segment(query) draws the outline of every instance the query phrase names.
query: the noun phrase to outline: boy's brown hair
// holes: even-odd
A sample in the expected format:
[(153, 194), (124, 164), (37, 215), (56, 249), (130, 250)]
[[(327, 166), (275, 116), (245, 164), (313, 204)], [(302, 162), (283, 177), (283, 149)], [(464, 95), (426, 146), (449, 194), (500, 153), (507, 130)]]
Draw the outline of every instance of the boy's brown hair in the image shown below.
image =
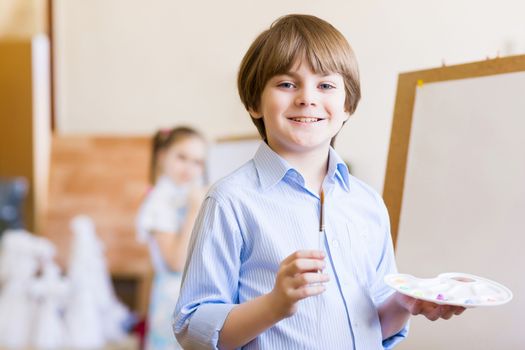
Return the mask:
[[(267, 82), (276, 75), (288, 73), (298, 58), (307, 61), (315, 73), (340, 73), (345, 81), (345, 110), (350, 115), (354, 113), (360, 98), (360, 90), (359, 75), (356, 58), (350, 45), (341, 33), (329, 23), (315, 16), (307, 15), (292, 14), (279, 18), (271, 25), (269, 29), (261, 33), (250, 46), (241, 63), (237, 82), (239, 94), (242, 102), (247, 110), (259, 110), (262, 93)], [(266, 141), (266, 132), (263, 118), (256, 119), (252, 118), (262, 138)]]

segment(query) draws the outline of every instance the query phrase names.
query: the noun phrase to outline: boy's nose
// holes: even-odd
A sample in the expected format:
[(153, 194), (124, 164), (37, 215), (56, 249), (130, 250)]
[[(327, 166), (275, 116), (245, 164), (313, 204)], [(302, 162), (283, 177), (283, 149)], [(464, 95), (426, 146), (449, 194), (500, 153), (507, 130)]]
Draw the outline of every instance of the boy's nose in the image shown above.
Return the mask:
[(314, 94), (306, 89), (302, 89), (304, 90), (299, 91), (296, 98), (295, 102), (297, 106), (305, 107), (306, 106), (315, 106), (317, 103)]

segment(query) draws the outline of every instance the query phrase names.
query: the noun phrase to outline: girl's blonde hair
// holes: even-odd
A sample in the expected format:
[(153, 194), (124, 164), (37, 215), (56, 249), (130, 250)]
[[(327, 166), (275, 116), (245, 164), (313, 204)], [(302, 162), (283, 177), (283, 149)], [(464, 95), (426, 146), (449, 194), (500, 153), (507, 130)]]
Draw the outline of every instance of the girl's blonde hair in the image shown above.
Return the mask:
[[(288, 73), (297, 59), (302, 59), (308, 62), (314, 72), (318, 74), (338, 73), (342, 75), (345, 83), (345, 110), (350, 115), (354, 113), (361, 96), (357, 61), (350, 45), (341, 33), (329, 23), (315, 16), (307, 15), (292, 14), (277, 19), (269, 28), (258, 36), (247, 51), (240, 65), (237, 82), (239, 94), (242, 102), (247, 110), (259, 110), (262, 93), (266, 84), (273, 76)], [(262, 138), (266, 141), (266, 133), (263, 118), (258, 119), (252, 118)]]

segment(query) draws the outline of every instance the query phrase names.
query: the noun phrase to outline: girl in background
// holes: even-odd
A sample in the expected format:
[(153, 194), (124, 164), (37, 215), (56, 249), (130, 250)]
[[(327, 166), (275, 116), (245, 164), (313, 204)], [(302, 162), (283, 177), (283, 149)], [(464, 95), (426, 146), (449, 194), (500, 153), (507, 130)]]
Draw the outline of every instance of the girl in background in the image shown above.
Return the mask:
[(154, 136), (151, 163), (151, 180), (153, 187), (147, 195), (141, 206), (137, 220), (138, 236), (139, 240), (148, 243), (155, 273), (149, 307), (146, 346), (148, 350), (180, 349), (172, 330), (172, 314), (179, 294), (181, 275), (186, 259), (188, 244), (194, 222), (205, 194), (203, 180), (206, 152), (206, 143), (202, 135), (193, 129), (187, 127), (159, 130)]

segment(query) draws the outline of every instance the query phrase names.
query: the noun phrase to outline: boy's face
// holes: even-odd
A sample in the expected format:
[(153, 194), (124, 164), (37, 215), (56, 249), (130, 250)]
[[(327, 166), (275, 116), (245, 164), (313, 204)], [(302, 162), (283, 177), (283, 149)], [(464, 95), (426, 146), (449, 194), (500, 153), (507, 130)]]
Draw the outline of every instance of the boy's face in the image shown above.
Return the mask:
[(326, 75), (313, 73), (308, 63), (298, 61), (287, 74), (274, 76), (266, 84), (262, 94), (259, 110), (249, 110), (253, 118), (263, 118), (265, 126), (268, 144), (273, 150), (282, 156), (291, 156), (306, 152), (328, 150), (331, 140), (339, 131), (349, 116), (345, 111), (345, 89), (343, 77), (338, 73)]

